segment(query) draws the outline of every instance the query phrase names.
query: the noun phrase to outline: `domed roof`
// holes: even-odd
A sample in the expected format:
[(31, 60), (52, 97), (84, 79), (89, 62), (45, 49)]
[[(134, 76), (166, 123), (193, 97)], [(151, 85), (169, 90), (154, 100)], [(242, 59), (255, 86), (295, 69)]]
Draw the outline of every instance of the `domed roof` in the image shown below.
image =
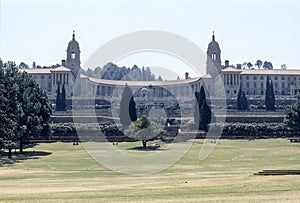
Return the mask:
[(215, 41), (215, 37), (214, 32), (212, 36), (212, 41), (209, 43), (208, 48), (209, 49), (214, 48), (212, 49), (218, 48), (216, 49), (220, 49), (219, 46), (219, 45), (217, 41)]
[(73, 30), (72, 40), (68, 43), (68, 51), (71, 47), (71, 49), (78, 49), (79, 51), (79, 44), (75, 39), (75, 34)]

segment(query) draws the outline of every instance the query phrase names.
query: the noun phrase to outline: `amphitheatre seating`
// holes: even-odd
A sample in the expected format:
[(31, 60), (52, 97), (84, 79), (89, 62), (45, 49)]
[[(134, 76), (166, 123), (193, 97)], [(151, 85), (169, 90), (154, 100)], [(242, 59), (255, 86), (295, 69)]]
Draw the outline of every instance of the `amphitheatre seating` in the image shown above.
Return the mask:
[(254, 174), (257, 175), (300, 175), (300, 170), (264, 170), (262, 171)]

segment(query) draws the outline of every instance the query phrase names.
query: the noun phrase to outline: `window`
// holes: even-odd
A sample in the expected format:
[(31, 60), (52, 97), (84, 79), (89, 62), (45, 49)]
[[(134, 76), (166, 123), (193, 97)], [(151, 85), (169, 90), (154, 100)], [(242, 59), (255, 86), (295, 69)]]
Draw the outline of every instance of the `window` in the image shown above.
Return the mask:
[(294, 81), (298, 80), (296, 79), (298, 78), (294, 77)]
[(246, 83), (246, 84), (247, 89), (248, 88), (250, 87), (249, 82)]
[(256, 83), (253, 83), (253, 87), (256, 88), (257, 87)]
[(275, 85), (275, 88), (278, 88), (278, 83), (273, 84)]
[(285, 88), (285, 84), (283, 82), (282, 84), (282, 88)]
[(264, 91), (262, 89), (261, 91), (261, 95), (264, 95)]
[(262, 76), (261, 75), (260, 80), (264, 80), (264, 77)]
[(278, 80), (278, 78), (279, 77), (275, 76), (275, 80)]
[(75, 59), (76, 55), (75, 52), (72, 52), (71, 55), (71, 59)]
[(264, 83), (261, 83), (261, 88), (264, 88)]
[(227, 94), (231, 93), (229, 92), (231, 91), (227, 90)]
[[(249, 76), (246, 76), (246, 80), (249, 80)], [(299, 79), (300, 81), (300, 78)]]
[(212, 56), (211, 57), (213, 61), (216, 61), (217, 57), (217, 54), (216, 53), (212, 53)]
[(285, 95), (285, 91), (283, 89), (282, 91), (282, 95)]
[(285, 80), (285, 77), (283, 76), (282, 75), (281, 80)]
[(257, 80), (257, 76), (255, 76), (254, 75), (253, 80)]
[(41, 79), (45, 79), (45, 76), (43, 75), (42, 74)]
[(236, 92), (238, 91), (234, 90), (234, 94), (238, 93)]

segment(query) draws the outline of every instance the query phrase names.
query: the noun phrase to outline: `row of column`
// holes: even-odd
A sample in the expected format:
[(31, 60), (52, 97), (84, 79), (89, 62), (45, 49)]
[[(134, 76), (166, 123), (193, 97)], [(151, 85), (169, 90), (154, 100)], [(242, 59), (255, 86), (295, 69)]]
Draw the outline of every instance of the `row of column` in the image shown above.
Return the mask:
[(224, 74), (223, 77), (224, 85), (239, 85), (240, 83), (240, 79), (239, 74), (229, 73), (231, 74)]
[(68, 84), (69, 82), (69, 74), (67, 73), (54, 73), (53, 76), (53, 84), (59, 84), (57, 83), (64, 84)]

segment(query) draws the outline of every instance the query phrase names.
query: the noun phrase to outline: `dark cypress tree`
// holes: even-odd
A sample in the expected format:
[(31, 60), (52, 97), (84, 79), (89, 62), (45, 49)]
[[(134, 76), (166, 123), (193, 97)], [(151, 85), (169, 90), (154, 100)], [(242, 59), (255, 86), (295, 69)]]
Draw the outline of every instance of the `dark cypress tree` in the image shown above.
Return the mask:
[(65, 85), (64, 83), (62, 87), (61, 98), (61, 104), (60, 102), (61, 107), (61, 111), (66, 111), (66, 94), (65, 89)]
[(208, 130), (208, 124), (210, 124), (211, 120), (212, 114), (211, 110), (206, 101), (206, 99), (204, 99), (201, 107), (201, 121), (202, 121), (200, 125), (203, 130), (207, 132)]
[(265, 105), (267, 110), (270, 111), (275, 109), (275, 98), (273, 86), (273, 83), (269, 76), (267, 76), (266, 87), (265, 101)]
[(136, 111), (135, 107), (135, 103), (133, 99), (133, 96), (131, 88), (126, 84), (126, 85), (123, 92), (120, 104), (120, 112), (119, 116), (121, 124), (125, 126), (126, 126), (130, 125), (132, 121), (136, 121), (137, 119)]
[(132, 122), (136, 121), (137, 119), (136, 108), (136, 104), (133, 98), (133, 96), (131, 96), (129, 104), (129, 115)]
[(60, 89), (60, 85), (58, 82), (58, 85), (56, 93), (57, 93), (56, 98), (56, 111), (60, 111), (61, 109), (61, 96)]
[(199, 129), (200, 119), (200, 110), (199, 106), (200, 94), (199, 92), (195, 92), (195, 100), (194, 115), (194, 121), (196, 125), (197, 129)]
[(273, 82), (271, 79), (270, 86), (270, 105), (272, 110), (276, 109), (275, 108), (275, 95), (273, 86)]
[(242, 91), (242, 84), (240, 84), (240, 87), (238, 92), (237, 101), (237, 110), (243, 110), (242, 105), (242, 94), (243, 96)]
[(242, 91), (242, 85), (240, 85), (240, 88), (238, 93), (237, 102), (237, 110), (248, 110), (248, 103), (247, 98), (244, 91)]
[(212, 114), (211, 110), (208, 105), (206, 99), (205, 91), (203, 86), (201, 86), (200, 93), (196, 92), (195, 93), (196, 100), (195, 104), (194, 119), (196, 125), (198, 130), (203, 130), (207, 131), (208, 129), (207, 127), (208, 125), (211, 121)]
[(244, 91), (241, 97), (241, 110), (248, 110), (248, 103), (247, 98), (245, 94), (245, 93)]

